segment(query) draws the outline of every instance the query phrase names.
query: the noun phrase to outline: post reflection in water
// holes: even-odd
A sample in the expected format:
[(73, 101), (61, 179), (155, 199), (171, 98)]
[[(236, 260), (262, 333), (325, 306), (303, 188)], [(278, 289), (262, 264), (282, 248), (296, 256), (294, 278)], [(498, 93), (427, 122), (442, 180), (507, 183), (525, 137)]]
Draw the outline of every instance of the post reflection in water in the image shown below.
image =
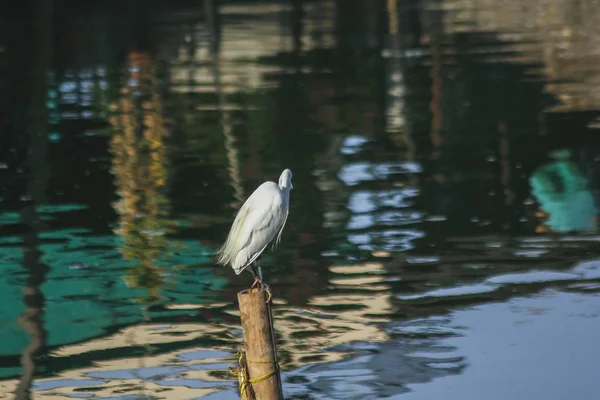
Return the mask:
[[(39, 247), (39, 238), (41, 221), (36, 211), (36, 207), (44, 202), (47, 176), (46, 151), (47, 136), (43, 111), (37, 118), (37, 123), (32, 123), (28, 130), (31, 139), (30, 144), (31, 151), (29, 160), (30, 182), (26, 195), (29, 199), (21, 210), (22, 222), (25, 226), (26, 231), (23, 236), (23, 258), (22, 265), (28, 275), (25, 287), (23, 289), (23, 301), (25, 305), (25, 310), (18, 319), (19, 324), (28, 335), (30, 342), (28, 346), (23, 349), (21, 360), (23, 371), (20, 383), (15, 393), (15, 399), (29, 399), (29, 390), (39, 367), (39, 361), (47, 343), (47, 333), (44, 327), (44, 319), (45, 297), (40, 287), (44, 283), (49, 267), (41, 261), (42, 252)], [(44, 108), (43, 102), (31, 106), (37, 108), (38, 112)]]
[(33, 63), (25, 68), (30, 74), (28, 84), (16, 90), (25, 92), (28, 99), (20, 98), (24, 101), (20, 105), (25, 108), (26, 118), (14, 124), (13, 128), (20, 129), (19, 122), (25, 127), (22, 131), (29, 141), (29, 153), (26, 164), (29, 181), (25, 192), (22, 197), (21, 222), (24, 226), (22, 251), (23, 255), (22, 266), (27, 275), (26, 282), (22, 292), (25, 308), (17, 321), (29, 338), (29, 344), (22, 350), (21, 359), (22, 373), (14, 394), (16, 400), (23, 400), (31, 398), (30, 390), (34, 379), (40, 371), (41, 361), (47, 346), (47, 332), (44, 326), (45, 296), (40, 287), (45, 282), (49, 267), (41, 261), (40, 236), (42, 222), (36, 208), (46, 201), (45, 193), (48, 175), (47, 150), (47, 115), (46, 102), (47, 85), (46, 74), (51, 64), (52, 44), (50, 40), (52, 33), (52, 23), (53, 1), (34, 1), (32, 14), (36, 25), (30, 43), (36, 53), (32, 58)]
[[(23, 222), (30, 230), (24, 235), (23, 260), (23, 266), (29, 274), (26, 285), (23, 290), (25, 309), (19, 318), (18, 323), (28, 335), (30, 342), (27, 347), (23, 349), (21, 357), (22, 375), (18, 386), (15, 392), (15, 398), (19, 400), (30, 398), (30, 389), (34, 378), (40, 367), (40, 360), (47, 344), (47, 333), (44, 327), (44, 318), (45, 296), (39, 287), (44, 283), (49, 267), (40, 261), (41, 254), (39, 247), (38, 228), (37, 226), (40, 222), (35, 211), (35, 206), (40, 199), (32, 200), (32, 205), (25, 207), (22, 212)], [(33, 144), (32, 148), (39, 146)], [(34, 154), (41, 155), (35, 151)]]
[(164, 271), (155, 263), (166, 253), (168, 242), (169, 222), (166, 218), (169, 211), (169, 204), (165, 193), (167, 182), (167, 167), (165, 139), (166, 131), (155, 66), (149, 54), (132, 51), (129, 56), (128, 74), (126, 82), (120, 91), (119, 98), (110, 108), (111, 115), (109, 120), (114, 130), (110, 146), (113, 155), (111, 171), (116, 179), (117, 193), (120, 198), (114, 205), (115, 209), (119, 216), (119, 224), (114, 233), (122, 238), (123, 244), (118, 248), (126, 260), (135, 260), (138, 264), (131, 267), (126, 279), (130, 287), (147, 289), (149, 297), (146, 301), (153, 302), (160, 298), (159, 290), (163, 282)]
[[(294, 197), (279, 251), (264, 253), (274, 296), (273, 308), (286, 398), (336, 399), (419, 398), (551, 399), (586, 398), (593, 392), (600, 349), (593, 334), (600, 329), (600, 266), (596, 219), (600, 148), (595, 129), (600, 108), (595, 50), (598, 10), (593, 0), (573, 4), (552, 0), (536, 0), (526, 9), (519, 2), (387, 0), (159, 2), (131, 2), (125, 11), (112, 2), (69, 5), (74, 0), (62, 0), (56, 38), (59, 70), (53, 72), (51, 143), (31, 136), (28, 170), (19, 173), (10, 151), (0, 177), (4, 195), (21, 183), (2, 183), (27, 172), (28, 188), (12, 194), (0, 216), (0, 258), (7, 266), (7, 288), (24, 283), (27, 305), (13, 334), (18, 316), (1, 312), (11, 344), (28, 339), (26, 346), (3, 344), (1, 394), (32, 391), (41, 397), (237, 399), (236, 383), (226, 372), (233, 353), (243, 342), (235, 296), (247, 281), (213, 265), (213, 253), (226, 236), (233, 210), (257, 184), (287, 168), (294, 170)], [(0, 289), (0, 300), (10, 306), (23, 303), (23, 295)], [(19, 193), (42, 193), (45, 186), (49, 199), (34, 194), (24, 208)], [(13, 249), (26, 249), (22, 268), (14, 264)], [(63, 211), (51, 215), (38, 210), (44, 201)]]

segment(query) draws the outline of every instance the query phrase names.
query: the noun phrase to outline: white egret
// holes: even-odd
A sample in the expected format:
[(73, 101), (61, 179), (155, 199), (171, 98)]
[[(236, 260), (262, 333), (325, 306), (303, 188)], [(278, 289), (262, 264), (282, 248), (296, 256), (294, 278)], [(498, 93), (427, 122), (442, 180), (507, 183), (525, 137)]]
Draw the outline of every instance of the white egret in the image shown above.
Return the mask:
[(292, 173), (289, 169), (285, 169), (279, 179), (279, 184), (269, 181), (265, 182), (258, 187), (243, 204), (237, 214), (224, 244), (218, 251), (218, 263), (224, 265), (230, 264), (237, 276), (250, 265), (255, 279), (252, 288), (258, 283), (264, 288), (261, 266), (261, 255), (269, 243), (273, 242), (273, 248), (278, 244), (288, 216), (290, 191), (293, 187), (291, 182)]

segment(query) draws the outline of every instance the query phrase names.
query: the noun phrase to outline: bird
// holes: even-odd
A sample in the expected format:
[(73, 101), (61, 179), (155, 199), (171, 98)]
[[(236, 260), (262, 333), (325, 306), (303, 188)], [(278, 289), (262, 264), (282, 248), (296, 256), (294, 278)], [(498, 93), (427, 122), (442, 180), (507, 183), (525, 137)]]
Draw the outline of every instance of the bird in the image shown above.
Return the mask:
[(274, 249), (280, 241), (283, 229), (286, 223), (289, 212), (289, 206), (290, 192), (293, 188), (291, 170), (286, 169), (281, 173), (278, 184), (269, 180), (261, 184), (248, 198), (239, 209), (224, 244), (217, 251), (218, 263), (224, 266), (231, 265), (237, 276), (249, 267), (254, 277), (252, 288), (259, 284), (261, 289), (268, 287), (263, 280), (261, 265), (261, 256), (266, 247), (272, 242)]

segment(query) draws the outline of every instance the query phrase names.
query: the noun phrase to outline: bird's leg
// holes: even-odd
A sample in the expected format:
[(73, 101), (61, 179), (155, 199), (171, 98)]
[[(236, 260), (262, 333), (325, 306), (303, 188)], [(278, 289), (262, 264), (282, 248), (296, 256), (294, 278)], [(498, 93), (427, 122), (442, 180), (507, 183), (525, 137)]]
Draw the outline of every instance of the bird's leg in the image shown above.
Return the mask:
[(269, 287), (264, 281), (262, 274), (262, 256), (259, 256), (257, 259), (256, 263), (257, 263), (258, 276), (260, 281), (261, 289), (268, 289)]
[(250, 265), (252, 274), (253, 274), (255, 280), (251, 286), (251, 289), (255, 288), (255, 286), (259, 283), (261, 283), (260, 274), (260, 269), (258, 269), (256, 265), (256, 261)]
[(250, 265), (250, 269), (255, 279), (251, 287), (251, 290), (255, 288), (258, 283), (260, 285), (260, 289), (265, 291), (267, 294), (267, 298), (266, 302), (269, 303), (272, 298), (272, 294), (270, 288), (270, 286), (263, 282), (261, 265), (262, 257), (260, 256)]
[(257, 268), (258, 272), (258, 276), (260, 281), (260, 285), (261, 289), (264, 289), (263, 281), (261, 263), (262, 265), (262, 256), (259, 256), (256, 261)]
[(252, 286), (253, 289), (258, 282), (260, 284), (260, 288), (263, 289), (268, 288), (268, 285), (265, 284), (263, 280), (262, 271), (261, 264), (262, 266), (262, 256), (259, 256), (251, 265), (251, 269), (253, 274), (255, 278), (255, 280)]
[(262, 256), (259, 256), (257, 260), (257, 264), (258, 274), (260, 280), (260, 284), (261, 290), (264, 290), (267, 294), (267, 303), (270, 302), (272, 296), (270, 288), (270, 286), (264, 282), (262, 274), (262, 267), (261, 269), (262, 261)]

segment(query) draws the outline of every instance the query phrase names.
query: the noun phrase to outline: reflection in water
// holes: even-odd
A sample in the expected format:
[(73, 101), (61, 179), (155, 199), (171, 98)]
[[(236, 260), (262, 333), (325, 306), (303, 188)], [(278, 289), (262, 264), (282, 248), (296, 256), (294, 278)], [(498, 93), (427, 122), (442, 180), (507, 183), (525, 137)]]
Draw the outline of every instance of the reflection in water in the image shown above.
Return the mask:
[(540, 203), (541, 210), (549, 214), (549, 218), (545, 221), (545, 225), (556, 232), (582, 231), (595, 231), (597, 227), (596, 221), (597, 209), (594, 198), (589, 187), (589, 182), (575, 162), (569, 159), (571, 155), (568, 150), (558, 150), (553, 155), (554, 161), (538, 168), (530, 178), (532, 193)]
[(220, 116), (220, 124), (223, 132), (230, 182), (234, 190), (234, 197), (236, 201), (231, 204), (232, 209), (238, 209), (245, 199), (241, 175), (240, 156), (233, 130), (233, 126), (231, 112), (226, 100), (226, 94), (222, 83), (221, 68), (221, 54), (218, 50), (218, 46), (217, 39), (218, 33), (213, 10), (214, 5), (212, 0), (205, 0), (205, 11), (207, 18), (207, 27), (210, 34), (210, 54), (213, 66), (214, 81), (217, 98), (217, 106)]
[(167, 182), (166, 149), (164, 141), (166, 132), (161, 97), (157, 90), (158, 85), (156, 67), (148, 54), (132, 52), (129, 57), (129, 73), (126, 83), (121, 90), (118, 102), (112, 105), (109, 120), (114, 130), (110, 148), (113, 158), (111, 171), (116, 177), (117, 194), (121, 198), (113, 205), (120, 218), (115, 233), (122, 238), (123, 244), (119, 249), (125, 259), (134, 260), (139, 264), (130, 267), (127, 282), (130, 287), (147, 289), (150, 302), (159, 299), (159, 289), (163, 281), (164, 272), (155, 263), (166, 250), (169, 223), (165, 218), (168, 213), (168, 200), (165, 194)]
[[(595, 107), (594, 73), (584, 61), (563, 65), (561, 53), (576, 61), (590, 56), (596, 27), (569, 22), (567, 31), (555, 24), (570, 13), (536, 15), (533, 10), (557, 2), (539, 0), (525, 10), (520, 3), (444, 2), (350, 0), (231, 3), (208, 1), (145, 4), (143, 17), (133, 22), (129, 18), (141, 13), (133, 6), (125, 12), (87, 1), (92, 21), (77, 7), (60, 11), (60, 39), (75, 31), (83, 39), (61, 41), (60, 64), (50, 102), (55, 132), (49, 145), (49, 202), (22, 219), (45, 221), (43, 232), (26, 239), (25, 247), (37, 247), (25, 261), (35, 271), (24, 284), (34, 287), (45, 277), (44, 302), (27, 311), (44, 312), (48, 373), (31, 384), (36, 395), (61, 397), (238, 399), (236, 384), (226, 373), (233, 352), (242, 342), (235, 293), (242, 283), (233, 275), (212, 265), (213, 252), (227, 232), (232, 202), (240, 202), (245, 189), (288, 166), (295, 171), (298, 200), (291, 205), (288, 236), (268, 261), (274, 281), (274, 310), (286, 397), (319, 399), (430, 398), (521, 398), (531, 387), (549, 389), (541, 398), (567, 398), (563, 382), (588, 390), (594, 382), (592, 363), (599, 318), (600, 262), (586, 258), (600, 251), (593, 223), (598, 151), (588, 125), (595, 113), (572, 111)], [(21, 284), (19, 213), (0, 213), (2, 258), (7, 278), (0, 291), (3, 302), (20, 304), (22, 295), (10, 291)], [(20, 368), (21, 337), (13, 333), (17, 315), (0, 308), (3, 353), (0, 392), (13, 393), (28, 370)], [(126, 286), (121, 276), (130, 265), (127, 283), (148, 292), (145, 319), (132, 299), (139, 293)], [(533, 375), (540, 354), (552, 365), (582, 368), (576, 375), (558, 367)], [(547, 163), (547, 153), (559, 148), (573, 148), (573, 157)], [(536, 231), (540, 211), (547, 213), (551, 235)], [(102, 57), (82, 44), (88, 36), (104, 48)], [(142, 37), (142, 50), (130, 53), (131, 41)], [(125, 70), (125, 82), (114, 85), (115, 71)], [(0, 177), (20, 176), (10, 163)], [(113, 180), (119, 197), (112, 214)], [(514, 386), (497, 380), (509, 372)], [(588, 355), (580, 365), (569, 354)], [(171, 262), (189, 267), (167, 270)], [(498, 381), (499, 391), (485, 389)], [(112, 86), (121, 91), (110, 100)], [(44, 276), (43, 264), (53, 268)]]
[(39, 371), (39, 363), (47, 344), (47, 332), (44, 326), (45, 297), (40, 288), (46, 278), (49, 267), (42, 262), (39, 237), (42, 223), (36, 208), (46, 200), (45, 194), (48, 175), (47, 152), (47, 120), (46, 97), (47, 89), (46, 72), (50, 69), (52, 45), (51, 45), (53, 1), (34, 1), (33, 20), (37, 22), (33, 35), (33, 50), (35, 55), (31, 66), (26, 67), (26, 71), (32, 71), (28, 88), (29, 104), (27, 108), (28, 120), (24, 121), (24, 131), (30, 139), (29, 145), (30, 151), (26, 164), (29, 175), (29, 183), (22, 199), (24, 203), (21, 210), (21, 221), (25, 228), (23, 239), (23, 258), (22, 265), (27, 274), (26, 282), (23, 291), (24, 310), (18, 319), (19, 324), (29, 337), (29, 343), (22, 351), (21, 359), (22, 373), (19, 383), (15, 391), (15, 399), (22, 400), (31, 398), (30, 390), (34, 378)]
[[(48, 266), (42, 263), (40, 259), (41, 253), (38, 247), (39, 243), (37, 226), (40, 222), (36, 214), (34, 205), (37, 201), (32, 199), (32, 204), (22, 210), (23, 222), (29, 227), (30, 231), (26, 233), (23, 239), (24, 244), (23, 253), (23, 266), (29, 274), (26, 285), (23, 289), (25, 308), (18, 321), (20, 325), (29, 337), (30, 343), (22, 352), (21, 363), (23, 370), (21, 380), (15, 392), (15, 399), (29, 399), (29, 391), (34, 377), (38, 369), (39, 360), (47, 342), (47, 333), (44, 327), (44, 317), (45, 297), (40, 288), (46, 277)], [(40, 147), (32, 143), (32, 148)], [(34, 151), (33, 154), (41, 155)]]
[(485, 0), (473, 0), (468, 8), (454, 7), (460, 5), (460, 0), (448, 0), (447, 6), (454, 9), (446, 14), (444, 21), (446, 31), (464, 31), (467, 26), (469, 30), (484, 32), (497, 31), (511, 39), (513, 48), (518, 51), (512, 55), (522, 62), (543, 61), (543, 73), (548, 77), (544, 85), (545, 90), (557, 96), (561, 100), (553, 105), (554, 111), (597, 110), (600, 106), (600, 98), (598, 97), (599, 71), (597, 67), (598, 57), (596, 50), (600, 34), (600, 29), (595, 22), (600, 18), (600, 11), (595, 0), (578, 1), (548, 0), (537, 0), (532, 3), (532, 7), (524, 7), (517, 1), (491, 3)]

